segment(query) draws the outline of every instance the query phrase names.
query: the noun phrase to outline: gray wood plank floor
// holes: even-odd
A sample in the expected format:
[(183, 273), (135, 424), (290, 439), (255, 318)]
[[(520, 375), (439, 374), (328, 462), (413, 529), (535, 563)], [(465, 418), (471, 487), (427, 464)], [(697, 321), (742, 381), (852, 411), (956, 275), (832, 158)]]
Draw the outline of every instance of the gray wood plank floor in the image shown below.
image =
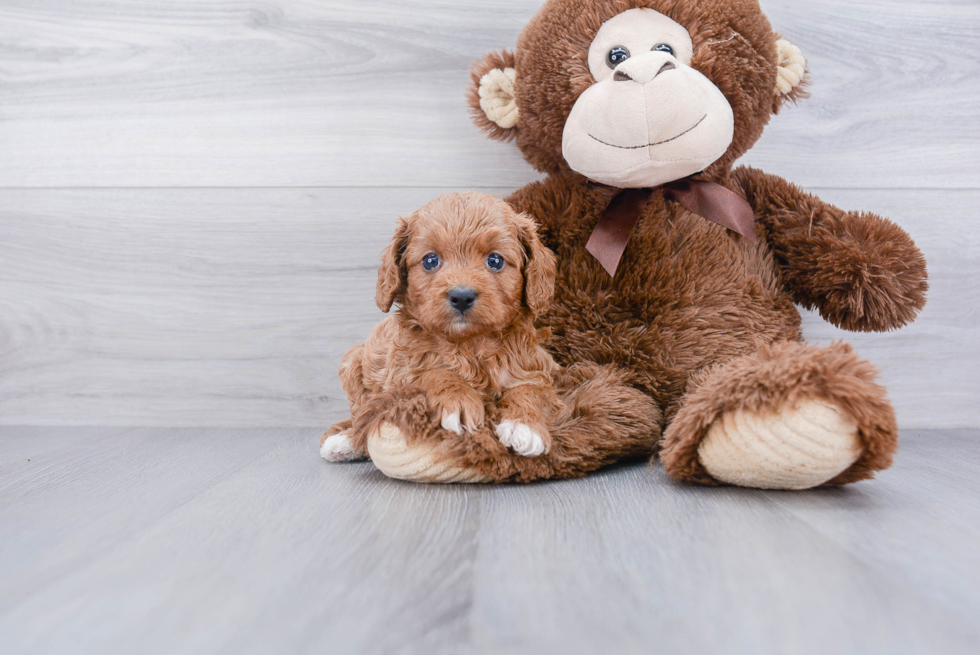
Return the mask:
[(976, 653), (980, 647), (980, 440), (980, 431), (906, 431), (895, 466), (872, 481), (837, 490), (781, 493), (677, 486), (657, 467), (630, 464), (581, 480), (520, 487), (436, 487), (402, 483), (385, 478), (369, 464), (328, 465), (317, 457), (317, 429), (6, 428), (0, 428), (0, 632), (4, 654), (63, 653), (498, 653), (568, 652), (573, 653)]

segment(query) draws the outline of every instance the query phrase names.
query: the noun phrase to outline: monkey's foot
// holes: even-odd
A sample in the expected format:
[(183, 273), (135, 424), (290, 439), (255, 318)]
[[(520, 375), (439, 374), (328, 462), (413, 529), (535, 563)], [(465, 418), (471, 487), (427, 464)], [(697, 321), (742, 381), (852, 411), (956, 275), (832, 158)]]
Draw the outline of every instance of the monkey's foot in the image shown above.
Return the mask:
[(429, 442), (409, 446), (399, 428), (391, 423), (382, 423), (378, 431), (367, 438), (367, 450), (374, 465), (387, 476), (398, 479), (430, 483), (482, 483), (492, 481), (476, 469), (459, 467), (445, 451), (441, 451), (436, 443)]
[(758, 412), (739, 410), (728, 412), (711, 426), (698, 448), (699, 460), (709, 474), (718, 481), (741, 486), (772, 489), (804, 489), (818, 486), (839, 475), (856, 462), (862, 451), (857, 424), (833, 405), (820, 400), (808, 399), (798, 405), (773, 412)]
[(824, 349), (790, 342), (763, 347), (760, 351), (713, 368), (698, 377), (665, 434), (661, 459), (668, 473), (678, 479), (709, 484), (725, 483), (749, 487), (773, 489), (805, 489), (823, 485), (836, 485), (871, 478), (875, 472), (888, 467), (898, 442), (894, 414), (882, 387), (875, 383), (876, 370), (841, 343)]

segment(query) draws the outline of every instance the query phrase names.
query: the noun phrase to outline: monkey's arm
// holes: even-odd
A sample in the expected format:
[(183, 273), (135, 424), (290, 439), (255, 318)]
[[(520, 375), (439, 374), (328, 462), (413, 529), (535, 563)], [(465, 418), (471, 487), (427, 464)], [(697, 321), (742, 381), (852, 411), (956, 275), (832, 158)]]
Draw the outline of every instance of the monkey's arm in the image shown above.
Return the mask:
[(792, 294), (795, 302), (809, 309), (816, 308), (822, 317), (837, 326), (851, 331), (884, 331), (900, 327), (912, 321), (925, 304), (928, 285), (925, 259), (908, 234), (889, 220), (871, 213), (846, 212), (825, 202), (780, 178), (746, 166), (735, 169), (735, 179), (753, 208), (763, 236), (771, 247), (783, 283)]

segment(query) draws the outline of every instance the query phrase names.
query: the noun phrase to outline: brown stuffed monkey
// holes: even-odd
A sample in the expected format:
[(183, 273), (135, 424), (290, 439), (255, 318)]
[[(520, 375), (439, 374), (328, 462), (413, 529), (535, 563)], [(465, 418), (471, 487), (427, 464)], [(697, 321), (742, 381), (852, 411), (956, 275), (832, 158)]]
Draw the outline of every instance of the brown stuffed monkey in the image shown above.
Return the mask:
[(536, 459), (516, 455), (498, 442), (491, 427), (460, 438), (431, 424), (418, 393), (408, 389), (376, 399), (353, 417), (358, 443), (388, 476), (430, 482), (503, 482), (579, 476), (622, 459), (658, 455), (668, 474), (681, 481), (786, 489), (842, 484), (869, 478), (890, 464), (898, 442), (894, 413), (872, 367), (844, 344), (822, 347), (803, 344), (797, 305), (818, 310), (830, 323), (852, 331), (887, 331), (909, 323), (925, 303), (927, 269), (922, 255), (904, 230), (879, 215), (838, 210), (779, 177), (732, 164), (758, 140), (771, 117), (787, 102), (803, 97), (804, 61), (798, 49), (776, 35), (755, 0), (549, 0), (522, 32), (514, 52), (491, 53), (475, 65), (470, 100), (476, 123), (494, 139), (514, 140), (528, 162), (548, 177), (516, 191), (507, 201), (536, 220), (542, 240), (558, 257), (555, 300), (538, 322), (552, 332), (547, 347), (564, 369), (556, 381), (564, 403), (552, 431), (553, 448)]

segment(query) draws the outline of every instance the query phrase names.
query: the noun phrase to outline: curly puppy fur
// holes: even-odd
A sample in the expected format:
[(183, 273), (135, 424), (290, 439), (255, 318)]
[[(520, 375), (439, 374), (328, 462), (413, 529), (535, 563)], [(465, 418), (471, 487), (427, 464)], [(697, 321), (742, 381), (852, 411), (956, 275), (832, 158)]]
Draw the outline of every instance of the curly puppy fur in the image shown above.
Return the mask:
[[(520, 422), (534, 429), (550, 446), (549, 429), (558, 405), (551, 378), (558, 369), (551, 356), (539, 345), (539, 332), (533, 324), (534, 317), (549, 306), (553, 294), (555, 269), (554, 255), (540, 244), (534, 223), (504, 202), (481, 193), (442, 195), (407, 218), (400, 219), (390, 245), (383, 251), (375, 301), (384, 312), (398, 302), (399, 309), (375, 328), (365, 343), (350, 350), (342, 360), (339, 373), (354, 416), (379, 393), (422, 389), (428, 420), (437, 426), (444, 417), (455, 414), (468, 432), (483, 428), (490, 407), (499, 418)], [(349, 436), (356, 453), (363, 455), (365, 435), (347, 420), (332, 427), (323, 438), (355, 428)], [(451, 304), (450, 291), (466, 288), (475, 292), (475, 301), (462, 312)], [(490, 269), (486, 260), (492, 252), (503, 257), (501, 270)], [(423, 265), (424, 257), (434, 254), (440, 263), (429, 271)]]
[[(656, 453), (660, 427), (666, 427), (663, 455), (669, 474), (690, 482), (713, 482), (697, 461), (697, 445), (712, 421), (733, 407), (778, 412), (806, 394), (831, 400), (858, 425), (866, 453), (831, 485), (866, 478), (887, 465), (898, 439), (894, 416), (883, 389), (872, 381), (872, 368), (843, 347), (803, 348), (797, 304), (818, 310), (830, 323), (854, 331), (886, 331), (908, 324), (924, 306), (927, 287), (926, 262), (904, 230), (878, 215), (840, 210), (773, 175), (733, 164), (757, 142), (772, 115), (805, 95), (799, 87), (790, 95), (775, 95), (778, 38), (755, 0), (549, 0), (522, 32), (515, 50), (492, 53), (474, 64), (469, 98), (476, 124), (494, 139), (514, 140), (528, 162), (547, 177), (518, 190), (507, 201), (536, 221), (541, 239), (558, 257), (556, 296), (537, 322), (552, 332), (546, 346), (561, 366), (583, 364), (609, 373), (599, 394), (629, 399), (625, 418), (615, 403), (594, 405), (593, 423), (579, 422), (580, 430), (553, 427), (554, 452), (532, 462), (513, 461), (488, 439), (446, 441), (446, 457), (500, 480), (576, 476), (622, 456)], [(618, 189), (597, 185), (571, 169), (562, 156), (562, 134), (571, 109), (584, 90), (594, 83), (587, 61), (589, 46), (603, 22), (631, 8), (653, 8), (686, 27), (694, 43), (691, 65), (720, 88), (735, 114), (735, 135), (727, 152), (699, 175), (747, 199), (755, 213), (759, 243), (754, 244), (667, 201), (655, 188), (627, 247), (615, 278), (611, 278), (585, 249), (589, 236)], [(479, 107), (478, 82), (491, 68), (516, 68), (516, 98), (521, 120), (506, 130), (488, 120)], [(422, 430), (414, 400), (400, 396), (373, 418), (401, 424), (408, 440), (440, 439), (438, 431)], [(649, 399), (647, 408), (628, 393), (627, 385)], [(567, 404), (576, 389), (557, 385)], [(649, 424), (646, 436), (635, 432)]]

